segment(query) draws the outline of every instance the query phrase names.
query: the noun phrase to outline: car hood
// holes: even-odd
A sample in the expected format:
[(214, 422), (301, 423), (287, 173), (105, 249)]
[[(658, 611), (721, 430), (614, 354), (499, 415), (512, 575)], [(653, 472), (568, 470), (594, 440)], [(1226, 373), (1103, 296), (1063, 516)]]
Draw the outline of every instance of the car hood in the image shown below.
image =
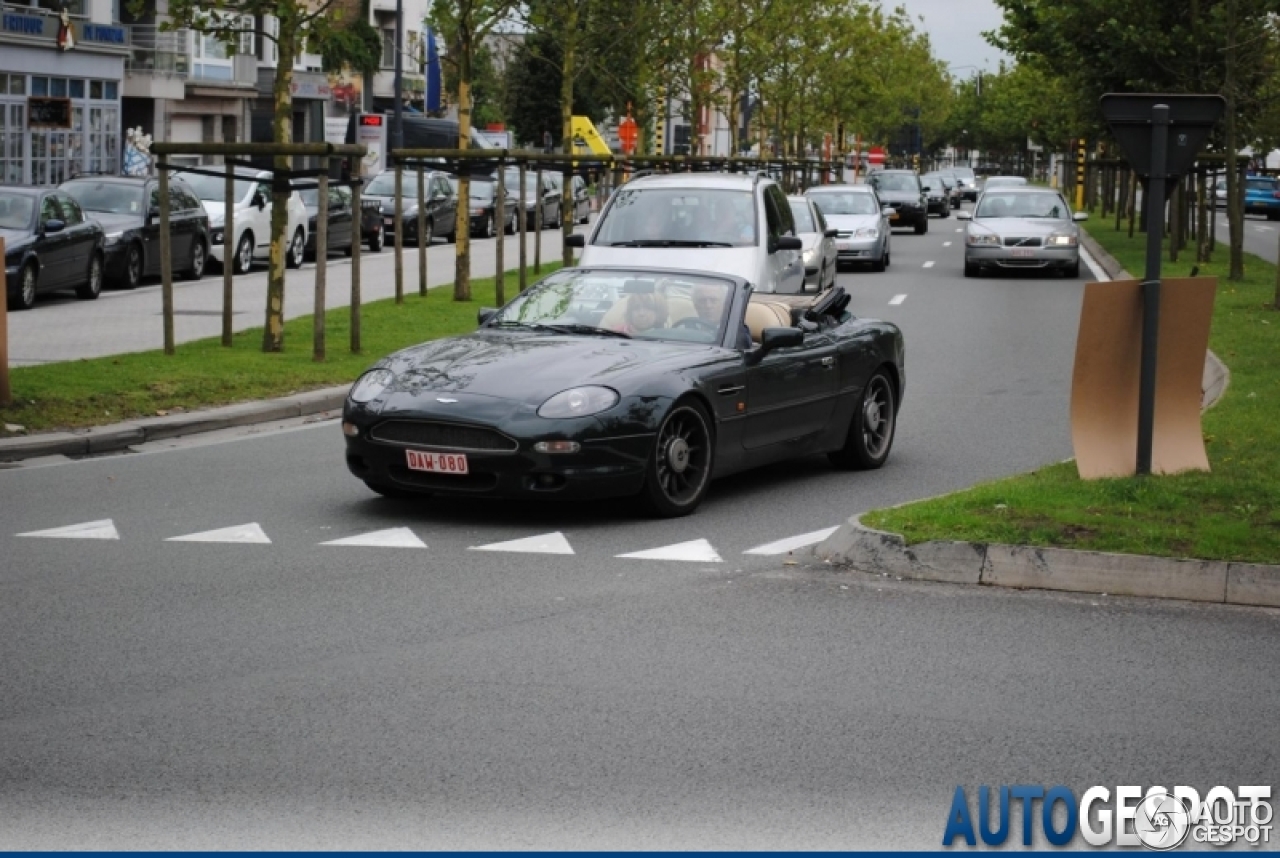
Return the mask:
[(876, 214), (866, 214), (864, 215), (824, 215), (828, 226), (835, 228), (843, 232), (852, 232), (858, 229), (875, 228), (880, 226), (881, 216)]
[(919, 203), (921, 199), (920, 195), (914, 192), (908, 191), (877, 191), (878, 194), (883, 203)]
[(222, 224), (225, 219), (225, 203), (221, 202), (215, 202), (204, 200), (203, 204), (211, 224)]
[(1074, 231), (1075, 227), (1074, 222), (1068, 221), (1045, 219), (1003, 218), (982, 218), (973, 220), (972, 224), (1001, 235), (1042, 236), (1057, 232)]
[(429, 342), (395, 353), (380, 363), (396, 373), (396, 385), (382, 396), (381, 413), (418, 410), (449, 411), (450, 398), (458, 399), (457, 405), (500, 407), (493, 400), (537, 406), (556, 393), (580, 385), (606, 385), (625, 395), (634, 387), (636, 375), (665, 372), (711, 349), (707, 346), (618, 339), (586, 335), (557, 335), (537, 332), (481, 330), (469, 335)]
[(773, 284), (761, 283), (757, 255), (763, 252), (754, 247), (612, 247), (588, 244), (584, 251), (578, 266), (637, 266), (710, 271), (742, 277), (761, 291), (774, 291)]
[(139, 216), (126, 214), (110, 213), (87, 212), (88, 216), (99, 223), (107, 234), (138, 228), (142, 226), (142, 220)]

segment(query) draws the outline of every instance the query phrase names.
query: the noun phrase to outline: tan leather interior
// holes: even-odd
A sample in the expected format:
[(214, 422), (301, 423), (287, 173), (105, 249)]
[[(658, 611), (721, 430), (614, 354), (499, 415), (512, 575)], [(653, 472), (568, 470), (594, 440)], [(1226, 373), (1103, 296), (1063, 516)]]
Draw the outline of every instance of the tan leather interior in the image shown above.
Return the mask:
[[(696, 312), (690, 299), (683, 296), (667, 296), (668, 313), (666, 327), (670, 327), (679, 320), (690, 316), (695, 316)], [(622, 295), (607, 311), (599, 324), (602, 327), (615, 329), (621, 327), (626, 317), (627, 303), (631, 295)]]
[(789, 307), (782, 304), (751, 301), (748, 304), (745, 315), (745, 321), (750, 331), (753, 343), (759, 344), (762, 339), (763, 329), (773, 327), (790, 327), (792, 323)]

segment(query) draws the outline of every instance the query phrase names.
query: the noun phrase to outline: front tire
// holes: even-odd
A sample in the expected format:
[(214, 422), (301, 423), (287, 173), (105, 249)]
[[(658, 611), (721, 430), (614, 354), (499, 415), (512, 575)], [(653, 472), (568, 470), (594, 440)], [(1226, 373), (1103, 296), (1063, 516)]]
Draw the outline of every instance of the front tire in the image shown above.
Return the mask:
[(385, 235), (380, 225), (377, 232), (369, 236), (368, 243), (368, 248), (370, 252), (377, 253), (381, 251), (385, 245)]
[(691, 514), (705, 497), (714, 464), (714, 442), (710, 419), (705, 409), (695, 401), (688, 400), (676, 403), (664, 418), (655, 439), (653, 452), (647, 465), (645, 483), (640, 496), (642, 502), (649, 512), (660, 517), (677, 517)]
[(136, 243), (131, 243), (127, 249), (124, 270), (124, 276), (120, 284), (122, 288), (130, 290), (136, 289), (139, 285), (143, 275), (144, 264), (142, 248)]
[(868, 382), (858, 406), (851, 420), (845, 443), (841, 449), (828, 454), (829, 461), (838, 468), (863, 470), (878, 469), (886, 462), (892, 446), (896, 425), (896, 405), (893, 385), (885, 370), (877, 370)]
[(233, 273), (240, 274), (246, 273), (251, 269), (253, 256), (254, 242), (252, 233), (245, 231), (237, 245), (233, 261)]
[(927, 213), (919, 219), (915, 225), (915, 235), (923, 235), (928, 233), (928, 217)]
[(20, 275), (19, 290), (17, 294), (10, 299), (9, 308), (16, 310), (29, 310), (34, 306), (38, 283), (38, 272), (34, 262), (28, 262), (23, 267)]
[(980, 268), (977, 264), (966, 262), (964, 265), (964, 277), (969, 278), (977, 278), (980, 274)]
[(302, 267), (304, 261), (306, 240), (302, 229), (298, 228), (295, 232), (287, 249), (285, 262), (288, 269), (297, 269)]
[(208, 258), (207, 249), (203, 241), (197, 239), (192, 246), (190, 264), (184, 275), (186, 279), (194, 281), (203, 278)]
[(88, 281), (76, 289), (76, 296), (83, 300), (96, 300), (101, 294), (103, 278), (103, 260), (101, 254), (95, 252), (91, 258), (88, 274)]

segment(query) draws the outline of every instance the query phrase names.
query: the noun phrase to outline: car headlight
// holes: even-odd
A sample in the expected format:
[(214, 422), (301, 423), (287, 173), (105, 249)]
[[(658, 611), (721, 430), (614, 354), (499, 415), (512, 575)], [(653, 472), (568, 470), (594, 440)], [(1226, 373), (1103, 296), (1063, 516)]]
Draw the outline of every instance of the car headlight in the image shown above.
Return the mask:
[(1077, 245), (1077, 237), (1069, 233), (1055, 233), (1046, 237), (1045, 242), (1045, 247), (1072, 247)]
[(470, 213), (474, 216), (480, 216), (485, 214), (485, 208), (473, 208)]
[(119, 243), (123, 236), (123, 231), (119, 232), (109, 233), (105, 235), (105, 245), (109, 247)]
[(988, 232), (970, 232), (966, 237), (967, 244), (974, 246), (1001, 246), (1001, 240), (999, 236), (994, 233)]
[(861, 228), (854, 231), (853, 237), (858, 238), (869, 238), (873, 239), (878, 237), (878, 229), (873, 227), (871, 228)]
[(211, 243), (215, 244), (219, 244), (223, 243), (224, 231), (221, 227), (217, 228), (211, 229), (210, 236)]
[(816, 262), (818, 254), (818, 248), (814, 247), (807, 250), (803, 251), (802, 255), (803, 263), (807, 266), (812, 262)]
[(351, 400), (360, 403), (366, 403), (376, 398), (395, 382), (395, 375), (389, 369), (377, 368), (368, 371), (361, 376), (353, 386), (349, 394)]
[(583, 386), (562, 391), (552, 396), (539, 407), (537, 413), (540, 417), (555, 419), (583, 417), (598, 413), (616, 405), (620, 398), (618, 393), (610, 388), (599, 386)]

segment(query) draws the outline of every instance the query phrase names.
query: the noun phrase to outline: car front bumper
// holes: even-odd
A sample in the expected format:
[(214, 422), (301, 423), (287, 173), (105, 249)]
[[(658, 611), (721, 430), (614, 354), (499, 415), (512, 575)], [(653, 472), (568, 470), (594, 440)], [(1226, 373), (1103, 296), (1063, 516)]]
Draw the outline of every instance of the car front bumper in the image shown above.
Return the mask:
[(1079, 247), (1042, 247), (972, 246), (965, 247), (965, 261), (967, 265), (976, 265), (1009, 269), (1064, 269), (1074, 267), (1079, 261)]
[(871, 262), (880, 258), (883, 254), (882, 238), (846, 238), (838, 237), (836, 240), (837, 262)]
[[(607, 438), (584, 437), (565, 425), (566, 432), (548, 432), (544, 438), (521, 437), (510, 452), (423, 445), (401, 440), (387, 440), (386, 424), (428, 424), (441, 422), (426, 418), (415, 419), (396, 414), (385, 419), (359, 415), (344, 417), (344, 424), (357, 426), (358, 436), (345, 435), (347, 467), (354, 476), (367, 482), (428, 495), (433, 494), (495, 498), (586, 500), (633, 495), (642, 490), (654, 434), (646, 434)], [(422, 472), (408, 468), (407, 449), (426, 452), (461, 453), (467, 457), (467, 475)], [(546, 454), (533, 450), (538, 440), (559, 441), (576, 435), (582, 439), (579, 452), (568, 454)], [(472, 423), (458, 425), (474, 430), (511, 436), (492, 426)], [(553, 421), (582, 425), (584, 421)]]

